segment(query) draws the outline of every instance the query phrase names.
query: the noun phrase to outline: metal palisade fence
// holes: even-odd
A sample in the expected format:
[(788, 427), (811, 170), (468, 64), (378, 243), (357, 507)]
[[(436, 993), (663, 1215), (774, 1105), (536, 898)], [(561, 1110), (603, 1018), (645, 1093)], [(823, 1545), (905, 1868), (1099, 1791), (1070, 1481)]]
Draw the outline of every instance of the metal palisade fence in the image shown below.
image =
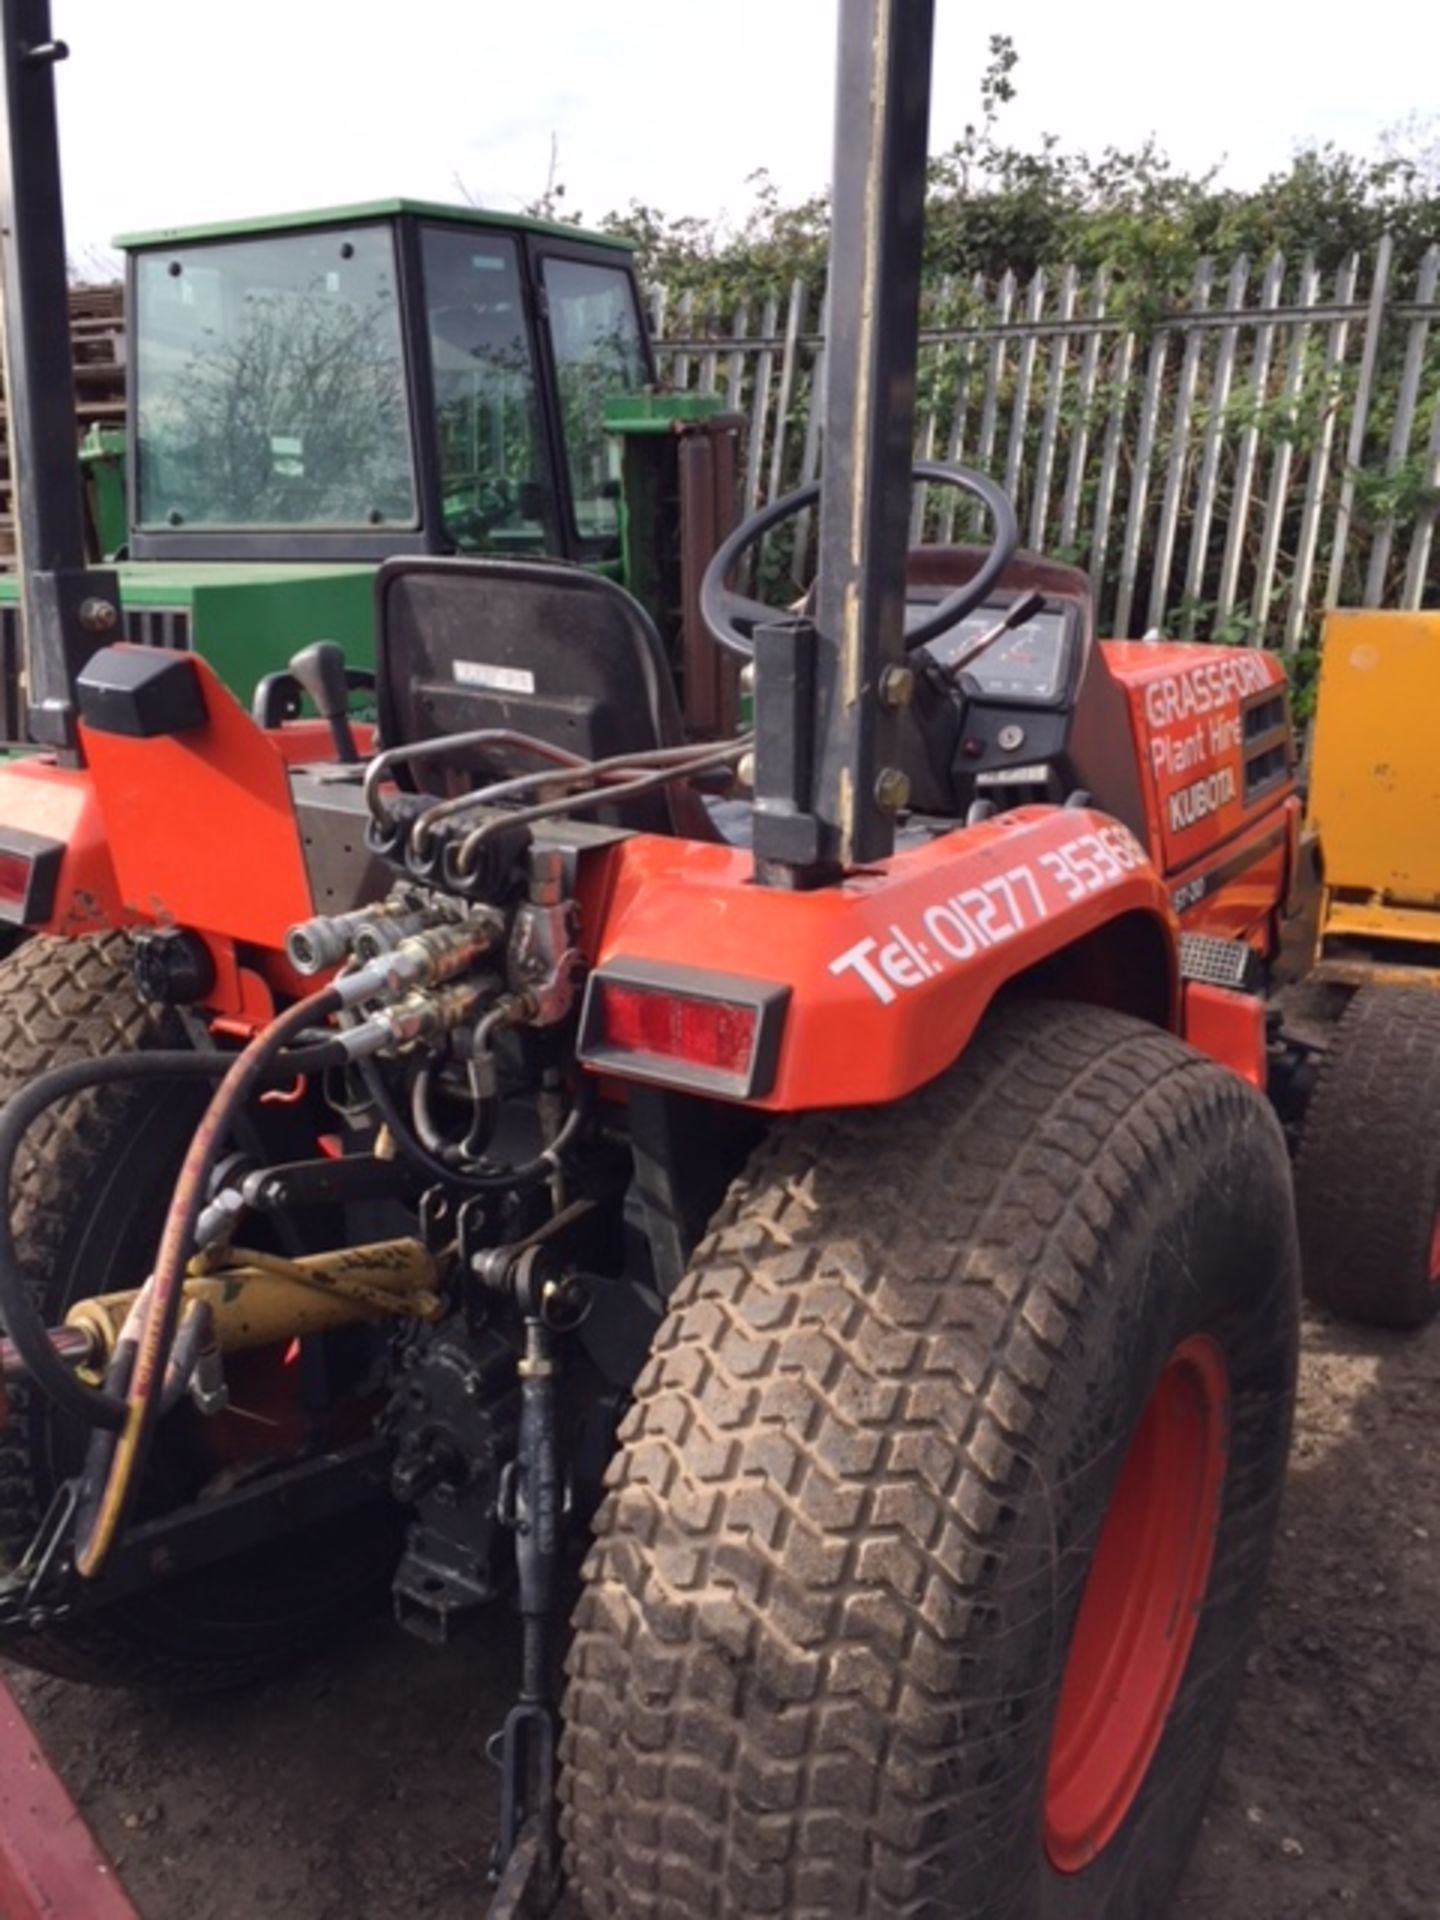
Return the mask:
[[(1353, 254), (1322, 274), (1312, 259), (1200, 264), (1182, 310), (1137, 316), (1105, 274), (1039, 270), (1024, 287), (1008, 272), (998, 283), (939, 281), (925, 291), (917, 392), (917, 456), (976, 466), (1002, 480), (1016, 502), (1027, 545), (1087, 567), (1097, 591), (1101, 631), (1124, 636), (1151, 630), (1299, 650), (1315, 641), (1321, 610), (1334, 604), (1415, 607), (1440, 603), (1435, 527), (1440, 485), (1440, 248), (1402, 272), (1387, 238), (1367, 260)], [(716, 313), (697, 292), (653, 291), (651, 318), (663, 377), (678, 390), (716, 393), (747, 421), (742, 504), (747, 511), (817, 474), (825, 355), (823, 297), (798, 279), (784, 298), (771, 295)], [(981, 533), (949, 489), (915, 489), (911, 536), (947, 542)], [(771, 549), (769, 569), (804, 584), (810, 531), (803, 523), (784, 549)]]

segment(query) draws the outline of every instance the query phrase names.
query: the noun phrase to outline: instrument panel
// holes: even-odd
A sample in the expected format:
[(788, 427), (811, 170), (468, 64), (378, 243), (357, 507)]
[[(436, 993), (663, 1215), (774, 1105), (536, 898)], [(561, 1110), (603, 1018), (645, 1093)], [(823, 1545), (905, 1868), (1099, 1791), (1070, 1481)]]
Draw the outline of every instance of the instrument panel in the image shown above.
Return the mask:
[[(1073, 623), (1063, 608), (1045, 608), (1012, 632), (1004, 633), (970, 662), (965, 658), (1005, 615), (1003, 607), (982, 607), (928, 645), (925, 650), (941, 667), (962, 673), (981, 698), (1005, 703), (1040, 706), (1052, 706), (1068, 691), (1072, 675)], [(931, 609), (915, 606), (911, 618), (923, 618)]]

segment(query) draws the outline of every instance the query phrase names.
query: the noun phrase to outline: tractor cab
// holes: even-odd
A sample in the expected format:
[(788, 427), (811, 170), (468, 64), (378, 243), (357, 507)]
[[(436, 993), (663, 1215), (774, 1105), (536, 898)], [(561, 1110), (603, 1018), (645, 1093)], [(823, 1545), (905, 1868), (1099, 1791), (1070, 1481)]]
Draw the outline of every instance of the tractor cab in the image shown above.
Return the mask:
[[(127, 237), (128, 522), (117, 568), (123, 638), (200, 652), (242, 699), (307, 643), (333, 638), (362, 669), (373, 659), (374, 568), (396, 553), (561, 557), (628, 580), (679, 652), (680, 542), (662, 503), (680, 501), (680, 440), (688, 438), (728, 463), (703, 492), (712, 513), (733, 494), (735, 425), (713, 400), (658, 396), (629, 245), (611, 237), (501, 214), (397, 200)], [(25, 741), (27, 722), (18, 580), (0, 581), (0, 741)], [(719, 532), (699, 516), (701, 557)]]
[(654, 376), (628, 247), (604, 236), (496, 214), (398, 200), (226, 225), (125, 237), (132, 360), (130, 428), (131, 557), (138, 560), (380, 560), (398, 552), (492, 552), (606, 562), (619, 556), (619, 476), (603, 421), (606, 398), (647, 386)]

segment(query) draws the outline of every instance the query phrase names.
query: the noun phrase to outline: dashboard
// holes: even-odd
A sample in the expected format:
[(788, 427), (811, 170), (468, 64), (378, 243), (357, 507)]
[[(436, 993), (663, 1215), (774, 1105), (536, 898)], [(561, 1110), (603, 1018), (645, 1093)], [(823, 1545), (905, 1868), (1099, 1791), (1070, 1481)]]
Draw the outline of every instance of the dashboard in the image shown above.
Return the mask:
[[(1063, 607), (1045, 608), (983, 650), (972, 664), (965, 664), (965, 656), (1004, 616), (1004, 606), (984, 606), (926, 646), (925, 652), (942, 667), (953, 672), (958, 664), (973, 697), (1009, 704), (1049, 707), (1059, 703), (1070, 691), (1075, 669), (1076, 623)], [(913, 604), (907, 610), (910, 624), (917, 623), (931, 612), (930, 606)]]

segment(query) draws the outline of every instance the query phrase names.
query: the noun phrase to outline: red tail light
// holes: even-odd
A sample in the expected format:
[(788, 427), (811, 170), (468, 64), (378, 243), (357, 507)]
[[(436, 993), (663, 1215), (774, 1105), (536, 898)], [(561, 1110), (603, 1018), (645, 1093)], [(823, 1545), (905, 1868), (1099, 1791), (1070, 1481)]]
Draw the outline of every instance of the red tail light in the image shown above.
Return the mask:
[(29, 892), (32, 867), (29, 859), (13, 853), (0, 851), (0, 902), (16, 911), (17, 915), (23, 912), (24, 904)]
[(0, 837), (0, 922), (16, 925), (41, 925), (50, 918), (64, 850), (62, 843), (15, 828), (7, 828)]
[(655, 990), (602, 982), (600, 990), (602, 1042), (625, 1051), (654, 1054), (729, 1073), (746, 1073), (753, 1055), (758, 1023), (758, 1010), (752, 1006), (688, 999)]
[(636, 962), (623, 962), (597, 972), (590, 980), (582, 1022), (580, 1056), (586, 1063), (624, 1076), (742, 1099), (762, 1096), (772, 1087), (788, 987)]

